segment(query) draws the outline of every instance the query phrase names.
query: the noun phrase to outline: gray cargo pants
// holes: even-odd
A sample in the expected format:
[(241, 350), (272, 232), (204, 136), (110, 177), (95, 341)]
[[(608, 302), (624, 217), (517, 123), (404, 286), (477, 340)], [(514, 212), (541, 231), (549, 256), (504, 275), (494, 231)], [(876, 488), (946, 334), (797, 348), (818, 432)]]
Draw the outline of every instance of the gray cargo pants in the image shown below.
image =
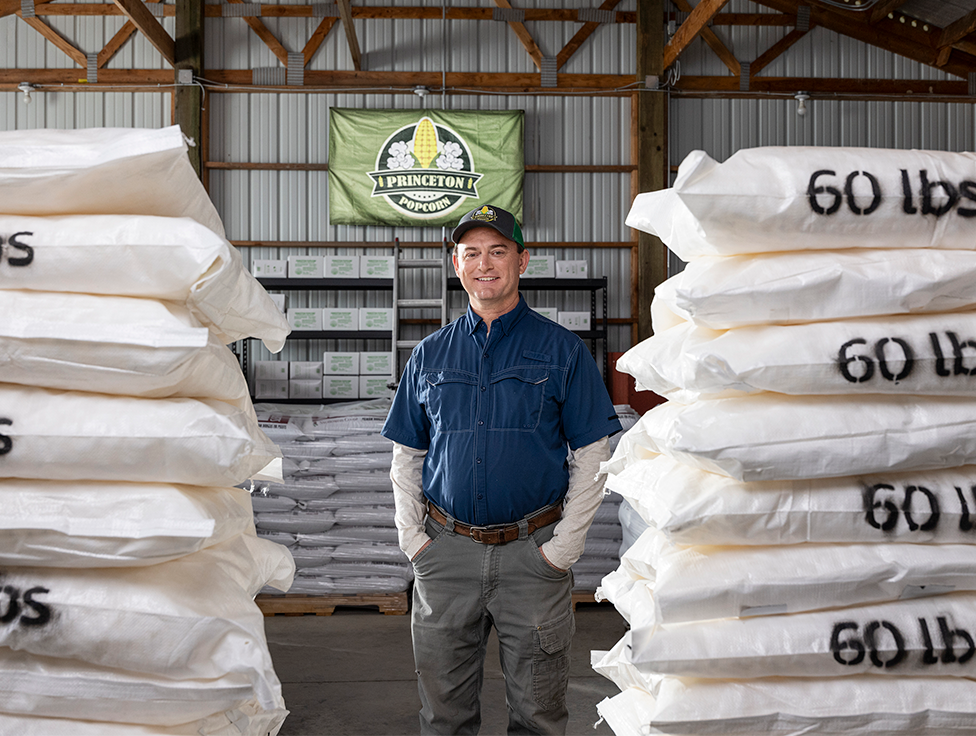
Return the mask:
[(477, 734), (481, 724), (480, 700), (486, 644), (492, 625), (497, 632), (509, 717), (508, 734), (565, 734), (568, 718), (566, 695), (569, 677), (570, 647), (575, 628), (571, 599), (572, 573), (554, 570), (541, 555), (538, 547), (552, 537), (555, 523), (528, 535), (526, 527), (518, 540), (500, 545), (483, 545), (427, 519), (426, 531), (434, 541), (414, 559), (415, 576), (412, 617), (413, 646), (422, 706), (420, 713), (421, 734)]

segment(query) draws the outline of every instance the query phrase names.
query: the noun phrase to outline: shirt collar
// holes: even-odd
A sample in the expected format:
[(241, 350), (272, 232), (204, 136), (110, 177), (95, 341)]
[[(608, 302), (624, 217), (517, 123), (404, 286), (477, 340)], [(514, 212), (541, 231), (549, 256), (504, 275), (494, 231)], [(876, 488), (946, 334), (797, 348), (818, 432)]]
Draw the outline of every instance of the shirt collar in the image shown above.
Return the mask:
[[(495, 320), (500, 323), (502, 329), (505, 334), (509, 334), (511, 330), (525, 315), (529, 311), (523, 295), (519, 291), (519, 299), (518, 304), (511, 310)], [(475, 313), (469, 304), (467, 312), (465, 316), (466, 322), (466, 328), (469, 334), (474, 334), (480, 324), (485, 320)]]

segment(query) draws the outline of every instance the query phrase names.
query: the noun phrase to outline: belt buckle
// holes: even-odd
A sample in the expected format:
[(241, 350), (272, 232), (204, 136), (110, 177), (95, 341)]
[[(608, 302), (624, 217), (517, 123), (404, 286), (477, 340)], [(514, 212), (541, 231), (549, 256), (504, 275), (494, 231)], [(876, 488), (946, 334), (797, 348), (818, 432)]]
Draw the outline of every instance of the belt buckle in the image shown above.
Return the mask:
[(469, 527), (470, 538), (477, 543), (489, 545), (499, 544), (504, 541), (504, 527), (476, 526)]

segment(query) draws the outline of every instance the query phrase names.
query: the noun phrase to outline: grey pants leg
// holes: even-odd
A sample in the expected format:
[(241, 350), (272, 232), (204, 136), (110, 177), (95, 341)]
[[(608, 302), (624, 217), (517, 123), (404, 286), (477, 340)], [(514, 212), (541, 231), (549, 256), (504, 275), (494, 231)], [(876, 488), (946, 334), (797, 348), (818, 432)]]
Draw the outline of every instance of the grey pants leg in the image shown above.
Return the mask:
[(427, 533), (435, 540), (414, 562), (415, 575), (412, 620), (413, 645), (422, 707), (420, 712), (421, 734), (477, 734), (481, 723), (480, 702), (486, 641), (492, 625), (497, 631), (509, 713), (509, 733), (564, 734), (568, 718), (565, 697), (568, 684), (570, 644), (575, 628), (571, 602), (572, 573), (560, 573), (546, 563), (537, 548), (551, 537), (555, 524), (506, 545), (480, 545), (427, 519)]

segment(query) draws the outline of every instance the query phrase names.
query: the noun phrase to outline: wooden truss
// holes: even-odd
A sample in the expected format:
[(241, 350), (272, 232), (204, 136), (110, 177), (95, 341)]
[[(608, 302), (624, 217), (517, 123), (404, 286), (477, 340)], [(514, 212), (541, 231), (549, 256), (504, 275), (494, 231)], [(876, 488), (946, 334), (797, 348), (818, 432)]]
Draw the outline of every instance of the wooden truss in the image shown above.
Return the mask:
[[(676, 11), (688, 14), (664, 49), (664, 68), (672, 66), (695, 38), (700, 37), (727, 67), (730, 75), (706, 77), (681, 76), (673, 87), (683, 94), (710, 96), (720, 95), (757, 96), (772, 93), (794, 93), (800, 89), (812, 93), (919, 99), (920, 93), (930, 98), (967, 98), (971, 95), (969, 81), (976, 71), (976, 10), (943, 29), (905, 16), (898, 11), (907, 0), (882, 0), (865, 12), (855, 12), (820, 3), (816, 0), (752, 0), (755, 4), (778, 12), (740, 13), (720, 13), (728, 0), (702, 0), (693, 8), (688, 0), (671, 0)], [(942, 70), (959, 79), (933, 81), (876, 79), (771, 77), (761, 74), (771, 63), (785, 54), (814, 28), (818, 26)], [(755, 59), (738, 59), (716, 35), (713, 28), (732, 25), (780, 26), (790, 30)]]
[[(518, 19), (507, 21), (540, 74), (450, 73), (445, 76), (448, 86), (511, 92), (546, 91), (551, 94), (588, 92), (605, 93), (634, 83), (630, 75), (560, 75), (554, 85), (543, 85), (540, 75), (547, 64), (557, 73), (603, 22), (635, 23), (635, 13), (614, 12), (620, 0), (605, 0), (595, 11), (602, 14), (597, 21), (577, 10), (517, 10)], [(304, 70), (302, 86), (282, 91), (313, 91), (317, 88), (413, 86), (440, 87), (445, 78), (441, 73), (387, 72), (377, 73), (364, 70), (353, 19), (424, 19), (497, 21), (493, 8), (379, 7), (353, 6), (350, 0), (335, 0), (335, 12), (323, 17), (301, 52), (306, 68), (335, 24), (341, 19), (352, 63), (353, 71), (324, 71)], [(91, 57), (42, 20), (46, 16), (125, 15), (128, 21), (97, 55), (97, 70), (101, 70), (136, 31), (142, 32), (171, 66), (177, 66), (173, 40), (156, 18), (175, 15), (175, 6), (165, 4), (154, 13), (140, 0), (116, 0), (112, 3), (87, 3), (63, 4), (47, 1), (34, 4), (32, 13), (25, 15), (22, 0), (0, 0), (0, 17), (16, 14), (80, 66), (91, 69)], [(286, 68), (289, 62), (289, 51), (260, 18), (265, 17), (315, 17), (322, 5), (280, 5), (249, 3), (244, 0), (227, 0), (227, 4), (243, 6), (240, 13), (226, 13), (221, 5), (204, 5), (205, 17), (232, 16), (244, 22)], [(581, 22), (581, 27), (552, 60), (547, 59), (525, 26), (525, 21)], [(96, 86), (130, 86), (135, 90), (172, 82), (172, 72), (157, 69), (137, 70), (106, 69), (98, 74)], [(79, 80), (77, 71), (61, 69), (0, 70), (0, 88), (12, 87), (27, 77), (39, 84), (73, 85), (95, 80)], [(206, 80), (245, 89), (253, 83), (251, 70), (204, 70)], [(493, 0), (498, 9), (514, 11), (508, 0)]]

